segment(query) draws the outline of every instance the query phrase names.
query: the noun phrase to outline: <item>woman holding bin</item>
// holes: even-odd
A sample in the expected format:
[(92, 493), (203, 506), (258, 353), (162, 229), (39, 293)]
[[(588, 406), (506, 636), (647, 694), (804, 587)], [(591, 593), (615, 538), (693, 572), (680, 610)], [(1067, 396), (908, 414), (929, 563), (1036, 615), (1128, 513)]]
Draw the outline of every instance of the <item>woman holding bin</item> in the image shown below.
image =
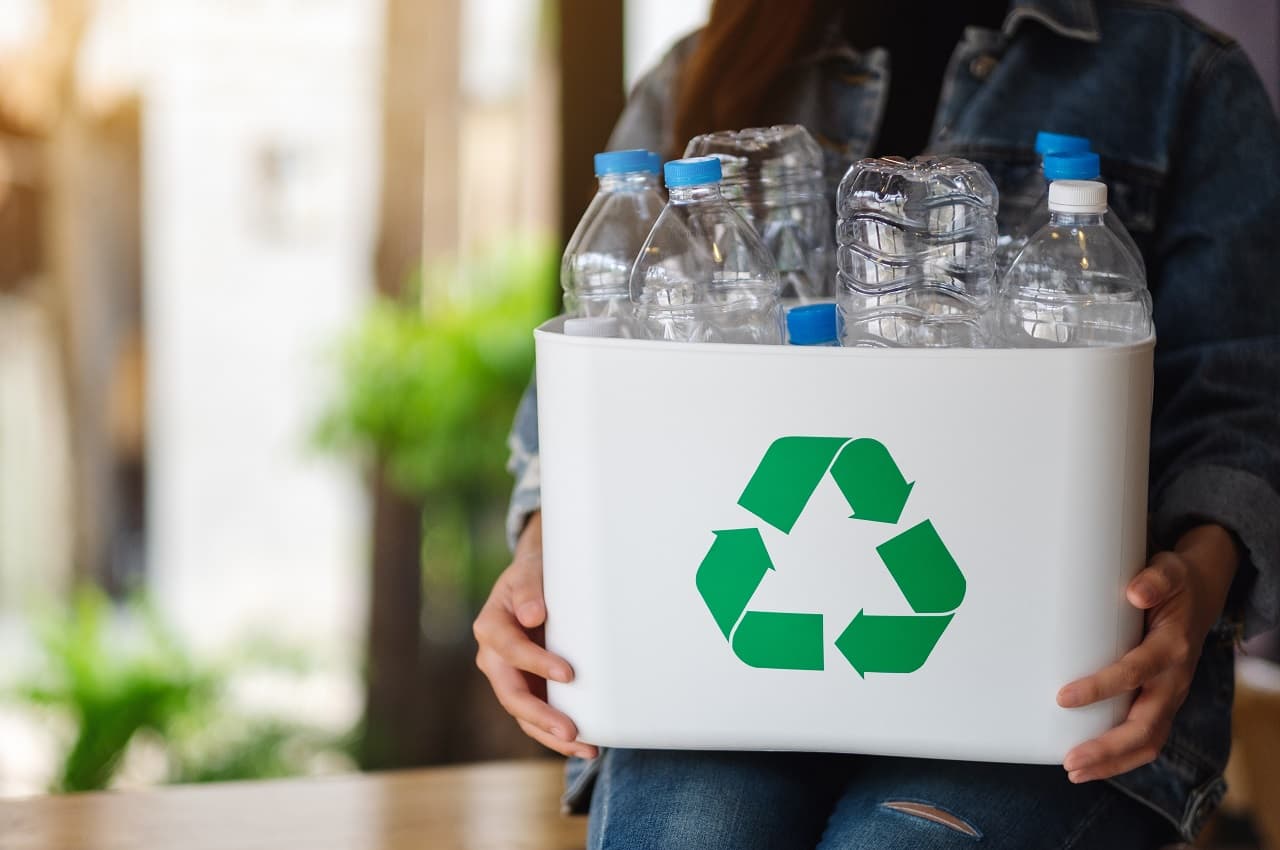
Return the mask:
[(610, 140), (610, 148), (650, 148), (674, 158), (697, 133), (777, 123), (801, 123), (823, 144), (830, 194), (850, 163), (867, 155), (935, 152), (982, 162), (1001, 189), (1002, 232), (1026, 212), (1042, 187), (1032, 146), (1037, 129), (1088, 136), (1101, 157), (1114, 207), (1145, 256), (1158, 331), (1151, 444), (1151, 557), (1125, 590), (1128, 602), (1146, 613), (1145, 638), (1115, 664), (1060, 689), (1058, 703), (1069, 709), (1127, 693), (1136, 695), (1124, 723), (1069, 752), (1060, 768), (824, 754), (605, 750), (578, 741), (574, 721), (545, 703), (545, 680), (571, 681), (570, 664), (543, 649), (536, 638), (544, 620), (535, 405), (531, 394), (520, 407), (512, 440), (517, 483), (509, 526), (516, 554), (475, 623), (479, 663), (502, 703), (531, 737), (572, 759), (566, 803), (577, 811), (589, 806), (591, 848), (895, 848), (989, 846), (1000, 848), (1147, 848), (1194, 837), (1221, 797), (1229, 743), (1234, 640), (1280, 620), (1280, 295), (1273, 283), (1280, 255), (1272, 230), (1280, 218), (1280, 128), (1256, 74), (1239, 47), (1168, 3), (1140, 0), (1039, 0), (907, 3), (715, 0), (708, 27), (681, 42), (638, 84)]

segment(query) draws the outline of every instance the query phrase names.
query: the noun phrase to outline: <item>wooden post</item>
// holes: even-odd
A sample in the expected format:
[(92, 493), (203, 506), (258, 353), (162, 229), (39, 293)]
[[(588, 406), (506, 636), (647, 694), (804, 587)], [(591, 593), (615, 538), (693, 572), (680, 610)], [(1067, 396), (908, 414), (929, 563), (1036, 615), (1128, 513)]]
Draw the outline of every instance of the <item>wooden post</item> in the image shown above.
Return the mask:
[(624, 104), (623, 47), (624, 0), (561, 0), (559, 17), (561, 166), (560, 173), (560, 235), (562, 245), (567, 240), (590, 200), (594, 186), (592, 156), (603, 148)]
[(111, 383), (124, 330), (118, 320), (119, 303), (130, 282), (136, 287), (138, 241), (137, 208), (126, 201), (122, 210), (111, 209), (121, 191), (137, 200), (139, 188), (126, 156), (122, 173), (98, 160), (106, 151), (95, 146), (95, 126), (77, 94), (75, 68), (90, 12), (85, 0), (46, 0), (47, 28), (40, 50), (47, 75), (41, 80), (43, 97), (32, 103), (47, 123), (46, 202), (42, 205), (44, 258), (60, 345), (71, 434), (73, 474), (73, 558), (77, 580), (109, 579), (112, 540), (121, 515), (114, 491), (114, 461), (109, 418)]
[(459, 50), (460, 0), (387, 0), (384, 48), (380, 225), (376, 262), (377, 287), (384, 295), (399, 296), (424, 259), (454, 255), (457, 245), (458, 184), (457, 180), (460, 64)]
[[(387, 0), (385, 23), (382, 129), (383, 142), (379, 237), (375, 262), (378, 292), (390, 297), (405, 298), (407, 285), (423, 261), (455, 252), (457, 239), (457, 165), (459, 93), (460, 0)], [(372, 479), (374, 515), (365, 718), (361, 760), (366, 769), (391, 768), (446, 760), (448, 731), (444, 704), (432, 697), (424, 680), (427, 664), (421, 640), (422, 584), (422, 503), (396, 491), (381, 465)]]

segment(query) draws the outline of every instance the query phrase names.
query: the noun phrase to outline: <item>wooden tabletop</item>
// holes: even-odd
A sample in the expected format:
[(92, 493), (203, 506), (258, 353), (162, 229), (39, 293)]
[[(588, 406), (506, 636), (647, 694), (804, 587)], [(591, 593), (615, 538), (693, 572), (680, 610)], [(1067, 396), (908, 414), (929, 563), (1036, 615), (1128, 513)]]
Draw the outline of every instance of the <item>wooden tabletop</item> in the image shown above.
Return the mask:
[(491, 850), (580, 850), (584, 846), (585, 820), (559, 815), (562, 763), (555, 761), (529, 761), (326, 778), (171, 787), (162, 790), (53, 796), (0, 802), (0, 850)]

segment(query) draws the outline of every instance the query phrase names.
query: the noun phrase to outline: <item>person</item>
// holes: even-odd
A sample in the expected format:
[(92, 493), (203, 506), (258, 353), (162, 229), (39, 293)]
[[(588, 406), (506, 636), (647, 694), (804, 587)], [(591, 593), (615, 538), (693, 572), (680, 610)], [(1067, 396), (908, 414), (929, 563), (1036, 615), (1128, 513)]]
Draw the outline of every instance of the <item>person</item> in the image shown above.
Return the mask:
[(1272, 230), (1280, 218), (1280, 127), (1255, 72), (1238, 46), (1170, 3), (1148, 0), (1040, 0), (905, 3), (715, 0), (706, 28), (679, 43), (636, 87), (609, 142), (612, 148), (648, 147), (676, 157), (689, 137), (703, 132), (780, 122), (805, 125), (823, 146), (831, 192), (850, 163), (868, 154), (936, 153), (970, 158), (986, 166), (1001, 191), (1002, 233), (1024, 216), (1042, 187), (1032, 146), (1037, 129), (1089, 137), (1100, 154), (1113, 208), (1136, 239), (1148, 267), (1158, 333), (1151, 443), (1150, 560), (1124, 591), (1129, 602), (1146, 613), (1143, 642), (1106, 669), (1061, 688), (1058, 704), (1073, 708), (1125, 693), (1135, 697), (1123, 723), (1070, 751), (1061, 767), (965, 763), (845, 755), (604, 750), (578, 740), (573, 720), (545, 703), (545, 680), (571, 681), (571, 666), (537, 642), (543, 619), (535, 387), (522, 402), (511, 442), (516, 485), (509, 529), (516, 553), (475, 622), (479, 663), (499, 699), (528, 735), (570, 758), (567, 805), (589, 808), (589, 847), (814, 848), (998, 847), (1146, 848), (1195, 835), (1221, 798), (1229, 742), (1234, 640), (1275, 623), (1280, 605), (1280, 299), (1272, 280), (1280, 258)]

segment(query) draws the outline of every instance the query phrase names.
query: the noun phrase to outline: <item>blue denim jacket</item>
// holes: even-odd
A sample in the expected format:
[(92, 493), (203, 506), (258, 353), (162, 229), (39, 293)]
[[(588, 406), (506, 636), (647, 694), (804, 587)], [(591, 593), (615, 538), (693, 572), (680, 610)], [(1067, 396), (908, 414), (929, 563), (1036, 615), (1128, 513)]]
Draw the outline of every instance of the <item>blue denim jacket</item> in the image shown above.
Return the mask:
[[(983, 162), (1000, 188), (1002, 233), (1024, 216), (1043, 189), (1032, 141), (1040, 129), (1089, 137), (1101, 158), (1111, 204), (1146, 257), (1158, 333), (1151, 449), (1151, 545), (1169, 549), (1184, 530), (1201, 522), (1217, 522), (1235, 533), (1244, 557), (1224, 619), (1205, 643), (1192, 688), (1157, 761), (1112, 780), (1117, 788), (1161, 812), (1190, 839), (1223, 795), (1233, 691), (1233, 635), (1240, 622), (1248, 634), (1276, 624), (1280, 608), (1280, 238), (1280, 128), (1260, 81), (1239, 46), (1167, 2), (1152, 0), (1016, 0), (999, 32), (969, 27), (948, 64), (931, 135), (930, 150)], [(824, 148), (831, 194), (849, 164), (869, 153), (877, 132), (891, 70), (887, 50), (852, 50), (834, 29), (822, 47), (795, 64), (785, 77), (791, 121), (808, 127)], [(681, 43), (638, 84), (609, 142), (612, 148), (671, 149), (673, 84), (697, 34)], [(509, 525), (512, 540), (538, 502), (536, 387), (529, 388), (512, 433), (512, 469), (517, 479)], [(589, 771), (573, 785), (587, 787)]]

